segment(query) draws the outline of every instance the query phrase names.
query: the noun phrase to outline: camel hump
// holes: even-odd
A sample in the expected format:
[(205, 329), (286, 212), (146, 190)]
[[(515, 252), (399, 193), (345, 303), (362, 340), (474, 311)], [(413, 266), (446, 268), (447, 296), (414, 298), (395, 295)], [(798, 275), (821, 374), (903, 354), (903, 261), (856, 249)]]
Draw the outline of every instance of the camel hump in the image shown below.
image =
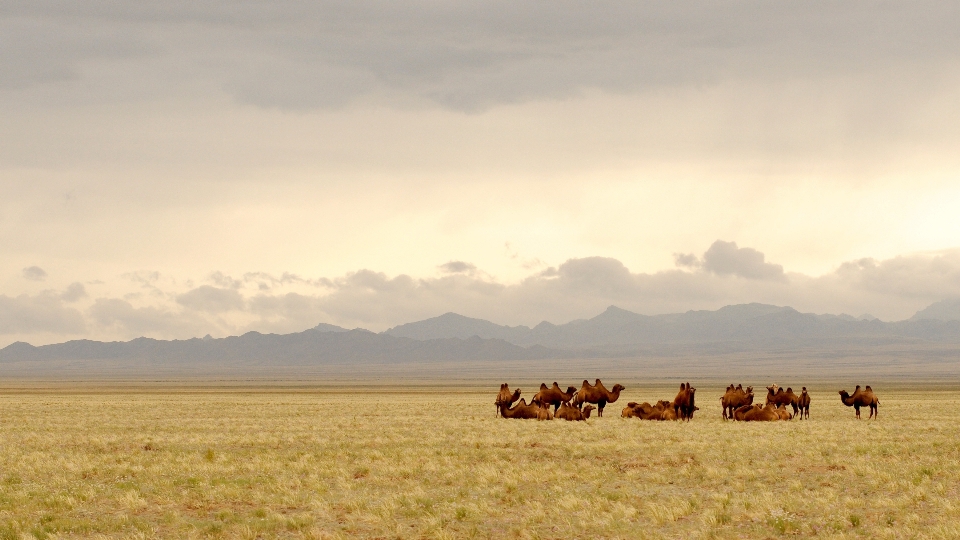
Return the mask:
[(686, 387), (685, 383), (681, 383), (680, 388), (680, 390), (685, 390), (686, 388)]
[(546, 390), (548, 388), (545, 383), (541, 383), (540, 388), (542, 390)]
[(870, 385), (867, 385), (866, 388), (867, 391), (872, 391), (872, 389)]
[(792, 387), (788, 387), (787, 390), (788, 393), (793, 392)]
[(601, 383), (601, 381), (598, 377), (595, 382), (595, 386), (599, 386)]

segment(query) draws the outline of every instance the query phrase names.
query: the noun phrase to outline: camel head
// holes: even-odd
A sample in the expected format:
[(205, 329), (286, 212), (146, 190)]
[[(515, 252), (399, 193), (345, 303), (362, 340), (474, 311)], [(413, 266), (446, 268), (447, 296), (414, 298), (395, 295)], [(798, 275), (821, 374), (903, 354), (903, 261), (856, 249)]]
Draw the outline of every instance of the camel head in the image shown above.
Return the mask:
[(572, 386), (569, 386), (566, 391), (565, 393), (568, 394), (572, 395), (572, 394), (576, 393), (577, 390), (578, 389)]
[(844, 390), (841, 390), (838, 392), (842, 400), (845, 400), (849, 398), (849, 394)]
[(752, 386), (748, 386), (745, 392), (748, 394), (752, 394), (753, 392), (753, 388)]
[(590, 404), (588, 404), (583, 408), (582, 412), (585, 418), (589, 418), (591, 412), (597, 408)]
[(776, 393), (777, 389), (777, 385), (775, 384), (772, 385), (767, 387), (766, 387), (768, 391), (769, 394), (772, 395)]
[(612, 390), (612, 393), (618, 393), (623, 390), (625, 390), (624, 386), (620, 384), (615, 384)]
[(807, 394), (807, 390), (806, 387), (802, 387), (802, 392), (800, 393), (804, 394)]

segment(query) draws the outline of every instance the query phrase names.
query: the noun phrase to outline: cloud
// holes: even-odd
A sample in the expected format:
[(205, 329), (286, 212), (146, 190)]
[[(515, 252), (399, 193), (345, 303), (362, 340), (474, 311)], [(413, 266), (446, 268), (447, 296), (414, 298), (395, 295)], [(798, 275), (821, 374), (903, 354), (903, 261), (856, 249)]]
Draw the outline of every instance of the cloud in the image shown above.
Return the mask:
[(208, 78), (242, 102), (279, 108), (337, 107), (360, 98), (399, 93), (459, 110), (478, 110), (492, 105), (573, 96), (594, 89), (621, 93), (684, 85), (703, 85), (732, 78), (781, 80), (787, 75), (804, 79), (886, 70), (918, 58), (935, 65), (955, 61), (960, 41), (953, 29), (960, 25), (957, 12), (947, 3), (931, 1), (871, 8), (840, 3), (812, 4), (797, 1), (724, 4), (705, 2), (663, 3), (627, 3), (605, 0), (585, 5), (577, 2), (521, 3), (506, 1), (451, 3), (340, 2), (332, 1), (279, 5), (264, 1), (246, 2), (242, 11), (222, 1), (91, 5), (62, 2), (16, 2), (6, 8), (1, 27), (0, 66), (7, 86), (21, 88), (83, 78), (86, 65), (136, 58), (157, 70), (168, 70), (167, 77), (138, 77), (140, 84), (127, 83), (131, 90), (154, 94), (159, 88), (143, 88), (144, 80), (157, 87), (171, 78)]
[(244, 299), (236, 289), (226, 289), (203, 285), (180, 295), (176, 296), (176, 303), (191, 309), (213, 314), (230, 311), (243, 309), (245, 304)]
[(66, 302), (74, 302), (87, 296), (86, 290), (83, 284), (75, 282), (70, 284), (64, 292), (60, 294), (60, 298)]
[(749, 279), (768, 280), (782, 280), (786, 279), (782, 266), (765, 262), (764, 254), (752, 248), (739, 248), (735, 242), (725, 242), (717, 239), (704, 254), (701, 268), (719, 275), (733, 275)]
[(28, 280), (35, 281), (44, 281), (48, 275), (46, 271), (41, 268), (37, 266), (31, 266), (23, 269), (22, 274), (23, 278)]
[(470, 273), (477, 270), (475, 265), (461, 261), (451, 261), (438, 266), (442, 273), (450, 274), (455, 273)]
[(51, 333), (61, 335), (73, 335), (87, 330), (87, 323), (84, 316), (76, 309), (65, 306), (62, 298), (58, 295), (47, 292), (35, 296), (27, 295), (21, 295), (14, 297), (0, 295), (0, 334), (8, 335), (44, 333)]
[(187, 338), (205, 334), (213, 325), (207, 320), (192, 313), (175, 311), (163, 306), (153, 306), (135, 307), (129, 301), (113, 298), (98, 298), (88, 310), (88, 315), (94, 325), (98, 326), (100, 331), (122, 336), (126, 339), (143, 336), (159, 338)]

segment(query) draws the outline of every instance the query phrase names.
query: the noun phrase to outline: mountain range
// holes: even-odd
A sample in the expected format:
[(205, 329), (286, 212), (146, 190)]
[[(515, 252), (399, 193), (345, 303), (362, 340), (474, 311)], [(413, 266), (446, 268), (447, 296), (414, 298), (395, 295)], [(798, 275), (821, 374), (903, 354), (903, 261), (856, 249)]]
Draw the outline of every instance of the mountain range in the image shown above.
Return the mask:
[(717, 310), (646, 316), (612, 306), (591, 319), (577, 320), (559, 325), (543, 322), (535, 326), (506, 326), (453, 313), (397, 326), (378, 334), (362, 329), (351, 330), (324, 323), (302, 332), (280, 335), (254, 332), (218, 339), (209, 337), (167, 341), (141, 337), (127, 342), (74, 341), (37, 347), (19, 341), (0, 350), (0, 363), (91, 360), (131, 360), (168, 365), (282, 365), (286, 366), (501, 360), (526, 361), (571, 358), (622, 358), (650, 355), (730, 353), (740, 351), (801, 349), (826, 351), (893, 345), (911, 347), (934, 346), (960, 349), (960, 301), (944, 301), (931, 305), (906, 321), (884, 322), (866, 315), (857, 318), (847, 315), (820, 315), (799, 312), (793, 308), (761, 304), (730, 305)]

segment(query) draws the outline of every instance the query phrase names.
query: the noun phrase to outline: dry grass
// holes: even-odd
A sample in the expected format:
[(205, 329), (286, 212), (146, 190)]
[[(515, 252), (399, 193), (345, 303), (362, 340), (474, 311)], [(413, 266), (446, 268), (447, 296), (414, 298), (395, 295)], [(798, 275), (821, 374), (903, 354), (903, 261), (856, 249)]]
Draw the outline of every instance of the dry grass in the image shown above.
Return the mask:
[(336, 394), (178, 393), (67, 395), (15, 394), (0, 397), (0, 539), (77, 537), (508, 538), (758, 538), (785, 536), (836, 538), (960, 538), (960, 393), (953, 391), (888, 391), (876, 386), (882, 402), (879, 422), (856, 421), (833, 392), (813, 394), (812, 420), (761, 424), (726, 423), (719, 419), (718, 388), (698, 390), (699, 416), (690, 424), (645, 422), (618, 418), (623, 403), (665, 397), (670, 391), (630, 390), (600, 418), (584, 423), (517, 421), (494, 418), (493, 389), (484, 394)]

